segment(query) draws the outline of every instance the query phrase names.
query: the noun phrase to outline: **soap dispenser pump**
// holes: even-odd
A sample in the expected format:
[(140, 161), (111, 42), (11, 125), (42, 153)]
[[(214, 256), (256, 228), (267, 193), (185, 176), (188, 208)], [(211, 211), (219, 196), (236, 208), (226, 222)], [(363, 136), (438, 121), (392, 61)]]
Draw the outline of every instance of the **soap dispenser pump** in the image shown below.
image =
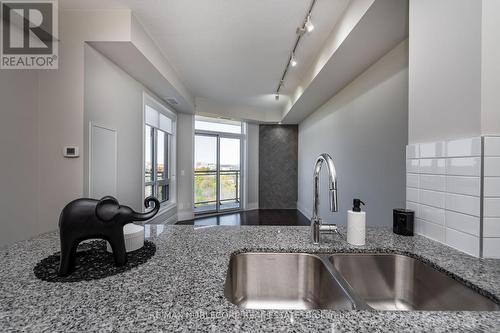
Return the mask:
[(353, 206), (352, 210), (349, 210), (347, 216), (347, 242), (353, 245), (360, 246), (365, 245), (366, 221), (366, 212), (361, 210), (361, 204), (365, 206), (365, 203), (359, 199), (353, 199)]

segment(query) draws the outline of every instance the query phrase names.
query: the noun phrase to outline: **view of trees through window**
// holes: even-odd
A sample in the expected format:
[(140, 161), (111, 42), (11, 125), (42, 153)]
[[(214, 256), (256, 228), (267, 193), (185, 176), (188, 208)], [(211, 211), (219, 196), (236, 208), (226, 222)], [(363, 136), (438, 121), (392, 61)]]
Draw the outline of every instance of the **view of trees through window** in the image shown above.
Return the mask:
[(145, 197), (153, 195), (157, 197), (160, 202), (164, 202), (169, 200), (169, 191), (168, 168), (167, 164), (168, 158), (168, 152), (167, 148), (168, 144), (168, 134), (161, 130), (145, 124), (145, 193)]
[(218, 202), (220, 210), (240, 208), (241, 188), (240, 165), (240, 138), (224, 137), (214, 135), (196, 134), (195, 139), (194, 194), (195, 212), (203, 212), (216, 211)]

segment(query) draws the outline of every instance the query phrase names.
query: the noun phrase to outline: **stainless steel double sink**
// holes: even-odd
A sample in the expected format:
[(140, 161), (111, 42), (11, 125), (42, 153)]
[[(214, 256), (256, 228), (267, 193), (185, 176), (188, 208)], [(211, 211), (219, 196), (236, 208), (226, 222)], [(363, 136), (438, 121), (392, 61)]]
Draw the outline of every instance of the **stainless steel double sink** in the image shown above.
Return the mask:
[(242, 308), (257, 309), (320, 309), (343, 310), (390, 310), (409, 311), (413, 310), (436, 311), (491, 311), (500, 310), (500, 306), (488, 298), (478, 293), (444, 273), (419, 260), (407, 256), (395, 254), (344, 254), (322, 255), (299, 253), (242, 253), (232, 257), (230, 261), (225, 286), (225, 295), (228, 300)]

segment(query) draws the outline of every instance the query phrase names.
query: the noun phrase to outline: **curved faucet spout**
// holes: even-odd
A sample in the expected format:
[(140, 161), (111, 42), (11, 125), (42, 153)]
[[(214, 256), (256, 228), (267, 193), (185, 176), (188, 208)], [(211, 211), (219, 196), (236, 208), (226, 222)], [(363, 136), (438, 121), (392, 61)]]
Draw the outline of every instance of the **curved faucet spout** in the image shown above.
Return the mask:
[(313, 212), (313, 217), (318, 217), (320, 200), (319, 196), (320, 190), (320, 173), (322, 166), (326, 163), (328, 171), (328, 178), (330, 201), (330, 209), (333, 213), (338, 211), (337, 190), (337, 176), (336, 171), (332, 157), (328, 154), (324, 153), (317, 158), (314, 170), (313, 180), (314, 182)]
[(323, 164), (327, 164), (329, 191), (330, 211), (334, 212), (338, 212), (337, 185), (337, 176), (336, 171), (332, 157), (328, 154), (324, 153), (317, 158), (314, 169), (313, 180), (314, 185), (313, 208), (311, 223), (312, 240), (314, 244), (319, 244), (320, 239), (321, 221), (319, 216), (320, 194), (320, 174)]

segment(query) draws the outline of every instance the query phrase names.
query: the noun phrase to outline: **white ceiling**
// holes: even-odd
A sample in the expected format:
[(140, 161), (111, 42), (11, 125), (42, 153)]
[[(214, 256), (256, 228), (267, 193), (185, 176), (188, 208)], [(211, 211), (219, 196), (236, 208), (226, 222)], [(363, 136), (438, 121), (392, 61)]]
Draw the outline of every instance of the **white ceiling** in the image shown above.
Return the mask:
[[(286, 98), (275, 101), (273, 93), (276, 89), (296, 37), (295, 30), (303, 21), (311, 2), (307, 0), (279, 0), (265, 1), (243, 0), (60, 0), (61, 8), (78, 9), (113, 9), (130, 8), (157, 44), (186, 85), (196, 97), (204, 97), (215, 101), (256, 107), (264, 112), (272, 110), (283, 110)], [(303, 75), (307, 71), (350, 0), (317, 0), (311, 16), (316, 30), (303, 37), (296, 54), (299, 64), (287, 75), (282, 93), (287, 94), (292, 93)]]

